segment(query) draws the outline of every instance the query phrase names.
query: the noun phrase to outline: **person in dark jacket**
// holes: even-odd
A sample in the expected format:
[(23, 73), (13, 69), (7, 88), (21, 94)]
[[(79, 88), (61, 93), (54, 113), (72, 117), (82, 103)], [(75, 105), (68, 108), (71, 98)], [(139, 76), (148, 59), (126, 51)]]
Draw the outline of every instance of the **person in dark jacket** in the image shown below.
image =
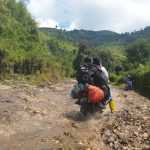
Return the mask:
[(97, 58), (93, 58), (93, 64), (96, 65), (100, 75), (100, 77), (96, 79), (100, 81), (97, 81), (98, 85), (99, 84), (98, 86), (104, 91), (106, 96), (105, 97), (103, 101), (99, 103), (99, 105), (101, 108), (105, 108), (108, 103), (109, 103), (109, 105), (112, 113), (113, 112), (117, 112), (117, 110), (115, 104), (115, 103), (111, 94), (110, 89), (108, 85), (109, 81), (109, 78), (108, 73), (106, 69), (104, 70), (102, 67), (102, 65), (99, 59)]
[(95, 87), (96, 86), (100, 88), (104, 91), (104, 94), (105, 96), (103, 101), (99, 103), (99, 106), (104, 109), (105, 109), (110, 97), (110, 89), (105, 80), (103, 77), (103, 72), (100, 67), (101, 62), (100, 61), (98, 58), (93, 58), (93, 64), (95, 67), (97, 71), (96, 72), (95, 79), (94, 77), (95, 81), (94, 79), (95, 83)]
[(126, 88), (128, 90), (132, 91), (133, 89), (133, 80), (132, 76), (128, 75), (125, 80)]

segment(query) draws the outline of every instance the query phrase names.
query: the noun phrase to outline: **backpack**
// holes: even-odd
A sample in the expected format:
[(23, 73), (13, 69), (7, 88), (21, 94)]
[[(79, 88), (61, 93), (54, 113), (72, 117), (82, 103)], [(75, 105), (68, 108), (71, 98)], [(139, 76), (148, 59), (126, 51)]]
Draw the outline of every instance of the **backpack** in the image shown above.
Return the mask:
[(84, 63), (82, 64), (81, 64), (77, 72), (77, 74), (76, 78), (78, 82), (78, 83), (82, 83), (84, 84), (88, 83), (90, 85), (96, 86), (100, 88), (104, 91), (104, 98), (107, 99), (110, 95), (110, 89), (107, 84), (104, 80), (102, 76), (103, 73), (102, 70), (97, 67), (97, 65), (92, 64), (88, 63)]
[(80, 65), (78, 70), (77, 73), (76, 80), (77, 78), (78, 83), (83, 83), (83, 84), (87, 83), (91, 85), (93, 85), (93, 77), (91, 76), (95, 73), (91, 70), (92, 64), (88, 63), (84, 63)]
[(73, 87), (73, 89), (72, 89), (70, 94), (73, 99), (81, 98), (82, 97), (86, 97), (87, 96), (88, 86), (90, 85), (81, 83), (76, 83)]

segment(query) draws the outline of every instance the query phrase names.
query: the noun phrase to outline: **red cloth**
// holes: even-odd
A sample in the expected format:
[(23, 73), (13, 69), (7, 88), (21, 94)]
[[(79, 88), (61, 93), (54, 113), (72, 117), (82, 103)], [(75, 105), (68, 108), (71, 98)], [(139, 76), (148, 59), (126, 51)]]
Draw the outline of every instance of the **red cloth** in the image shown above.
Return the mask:
[(94, 103), (98, 103), (103, 100), (104, 96), (104, 94), (103, 90), (102, 90), (98, 87), (90, 85), (89, 87), (88, 85), (88, 97), (90, 101)]

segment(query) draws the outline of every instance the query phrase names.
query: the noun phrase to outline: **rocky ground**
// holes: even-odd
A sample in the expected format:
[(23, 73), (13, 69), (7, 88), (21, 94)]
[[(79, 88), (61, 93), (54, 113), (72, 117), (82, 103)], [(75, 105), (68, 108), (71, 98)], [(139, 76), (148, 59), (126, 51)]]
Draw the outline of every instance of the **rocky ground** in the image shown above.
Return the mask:
[(113, 149), (120, 150), (150, 150), (150, 100), (141, 96), (134, 92), (128, 92), (115, 87), (111, 87), (112, 94), (115, 100), (118, 111), (117, 113), (111, 113), (108, 105), (104, 113), (97, 113), (87, 117), (86, 118), (81, 115), (79, 111), (79, 106), (74, 104), (74, 100), (70, 98), (70, 91), (75, 81), (67, 80), (62, 83), (56, 84), (54, 85), (50, 83), (46, 85), (38, 86), (30, 86), (26, 84), (7, 81), (0, 83), (0, 150), (109, 150)]

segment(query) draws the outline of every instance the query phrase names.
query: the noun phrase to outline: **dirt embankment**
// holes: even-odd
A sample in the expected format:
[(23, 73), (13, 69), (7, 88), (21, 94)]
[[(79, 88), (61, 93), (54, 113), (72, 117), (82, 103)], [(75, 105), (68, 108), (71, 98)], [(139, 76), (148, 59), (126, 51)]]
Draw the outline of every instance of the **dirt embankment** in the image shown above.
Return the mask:
[(103, 113), (97, 113), (85, 119), (79, 112), (79, 106), (75, 105), (69, 94), (72, 86), (75, 82), (67, 79), (65, 82), (53, 85), (49, 84), (40, 87), (17, 83), (6, 82), (0, 84), (0, 150), (64, 150), (108, 150), (112, 149), (137, 150), (148, 150), (150, 143), (149, 138), (150, 128), (150, 101), (146, 98), (139, 95), (133, 92), (126, 92), (120, 89), (113, 87), (111, 87), (112, 94), (115, 100), (118, 111), (117, 113), (110, 114), (109, 105)]

